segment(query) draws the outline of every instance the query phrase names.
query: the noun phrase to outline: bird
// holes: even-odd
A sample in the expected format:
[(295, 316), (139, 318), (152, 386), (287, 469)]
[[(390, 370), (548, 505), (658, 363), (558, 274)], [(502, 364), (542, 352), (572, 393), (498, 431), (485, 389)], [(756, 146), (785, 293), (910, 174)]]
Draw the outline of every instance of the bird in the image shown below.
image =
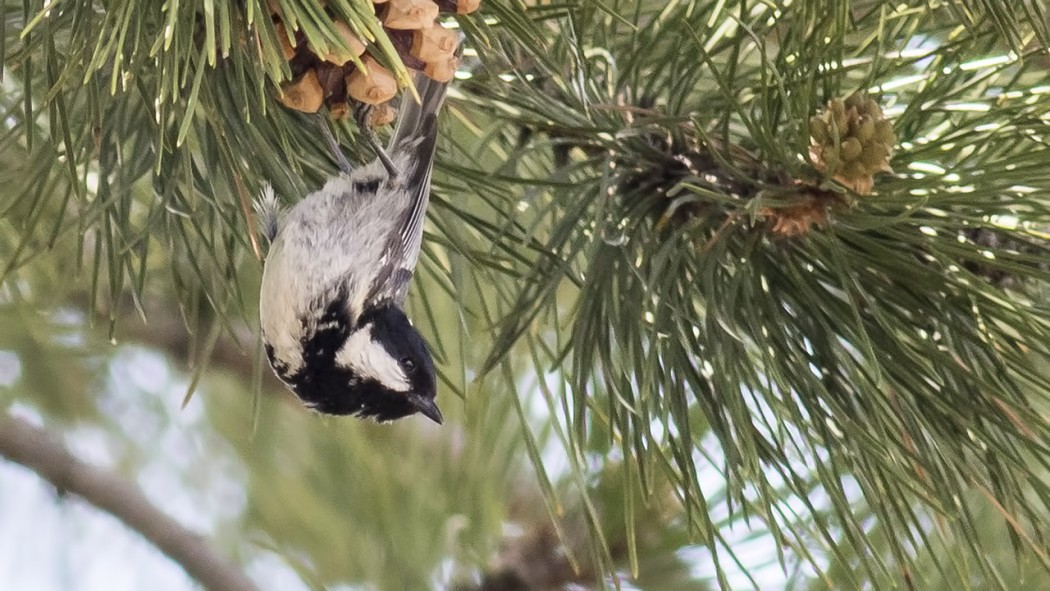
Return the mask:
[(265, 258), (260, 293), (260, 323), (267, 357), (275, 375), (309, 407), (323, 414), (345, 415), (388, 422), (419, 413), (440, 425), (444, 419), (435, 401), (437, 388), (435, 367), (428, 345), (403, 309), (420, 252), (438, 134), (438, 117), (448, 86), (418, 73), (413, 78), (419, 101), (408, 92), (403, 96), (392, 136), (385, 153), (375, 142), (376, 160), (352, 170), (326, 125), (322, 125), (341, 171), (289, 210), (283, 211), (271, 186), (265, 186), (256, 204), (260, 227), (271, 244)]

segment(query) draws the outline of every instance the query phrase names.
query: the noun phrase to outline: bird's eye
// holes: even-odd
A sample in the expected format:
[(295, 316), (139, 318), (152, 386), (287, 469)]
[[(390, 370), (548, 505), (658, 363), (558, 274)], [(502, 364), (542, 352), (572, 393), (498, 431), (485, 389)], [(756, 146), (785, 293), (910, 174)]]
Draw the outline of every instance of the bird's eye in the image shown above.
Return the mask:
[(405, 357), (400, 360), (400, 364), (408, 371), (411, 372), (415, 370), (416, 364), (410, 357)]

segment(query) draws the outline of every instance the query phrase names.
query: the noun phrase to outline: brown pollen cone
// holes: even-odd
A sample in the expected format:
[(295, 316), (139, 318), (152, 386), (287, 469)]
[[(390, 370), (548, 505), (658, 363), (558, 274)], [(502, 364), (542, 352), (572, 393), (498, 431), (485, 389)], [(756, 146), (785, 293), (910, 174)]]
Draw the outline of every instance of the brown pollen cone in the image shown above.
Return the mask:
[(307, 113), (315, 113), (319, 111), (324, 99), (324, 93), (315, 70), (309, 69), (293, 81), (283, 84), (280, 100), (287, 107)]
[(382, 18), (383, 25), (390, 29), (412, 30), (432, 27), (439, 12), (438, 5), (431, 0), (390, 0), (386, 5), (386, 11)]
[(390, 100), (397, 94), (397, 82), (392, 73), (370, 56), (366, 56), (362, 59), (365, 69), (355, 69), (346, 79), (348, 95), (358, 101), (372, 105), (377, 105)]

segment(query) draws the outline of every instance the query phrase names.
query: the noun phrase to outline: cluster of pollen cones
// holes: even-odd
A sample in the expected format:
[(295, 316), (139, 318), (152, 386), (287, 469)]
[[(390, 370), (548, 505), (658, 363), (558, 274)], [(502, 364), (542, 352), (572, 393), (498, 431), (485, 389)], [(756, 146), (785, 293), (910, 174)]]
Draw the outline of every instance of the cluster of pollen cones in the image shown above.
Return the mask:
[[(367, 124), (377, 126), (389, 123), (394, 118), (394, 109), (387, 103), (398, 94), (398, 85), (394, 75), (375, 58), (363, 35), (348, 24), (333, 17), (334, 25), (343, 43), (322, 50), (310, 46), (302, 32), (289, 30), (277, 11), (273, 9), (272, 17), (283, 52), (291, 67), (293, 79), (281, 85), (280, 101), (287, 107), (312, 114), (327, 106), (334, 118), (341, 119), (348, 114), (351, 100), (372, 106)], [(481, 0), (372, 0), (373, 7), (385, 30), (406, 66), (423, 72), (432, 79), (444, 82), (452, 79), (458, 65), (457, 49), (460, 36), (454, 31), (443, 27), (437, 20), (440, 13), (468, 14), (478, 8)]]

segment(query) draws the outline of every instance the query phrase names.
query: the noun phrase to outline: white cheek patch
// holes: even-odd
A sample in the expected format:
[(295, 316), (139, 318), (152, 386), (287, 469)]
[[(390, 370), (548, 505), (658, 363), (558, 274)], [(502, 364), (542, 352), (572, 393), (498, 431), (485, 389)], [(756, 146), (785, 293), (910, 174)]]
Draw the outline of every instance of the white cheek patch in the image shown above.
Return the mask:
[(336, 363), (341, 366), (348, 367), (361, 377), (374, 379), (384, 386), (392, 390), (402, 392), (408, 392), (411, 387), (398, 362), (382, 345), (372, 340), (371, 335), (371, 327), (368, 326), (351, 334), (344, 345), (336, 354)]

